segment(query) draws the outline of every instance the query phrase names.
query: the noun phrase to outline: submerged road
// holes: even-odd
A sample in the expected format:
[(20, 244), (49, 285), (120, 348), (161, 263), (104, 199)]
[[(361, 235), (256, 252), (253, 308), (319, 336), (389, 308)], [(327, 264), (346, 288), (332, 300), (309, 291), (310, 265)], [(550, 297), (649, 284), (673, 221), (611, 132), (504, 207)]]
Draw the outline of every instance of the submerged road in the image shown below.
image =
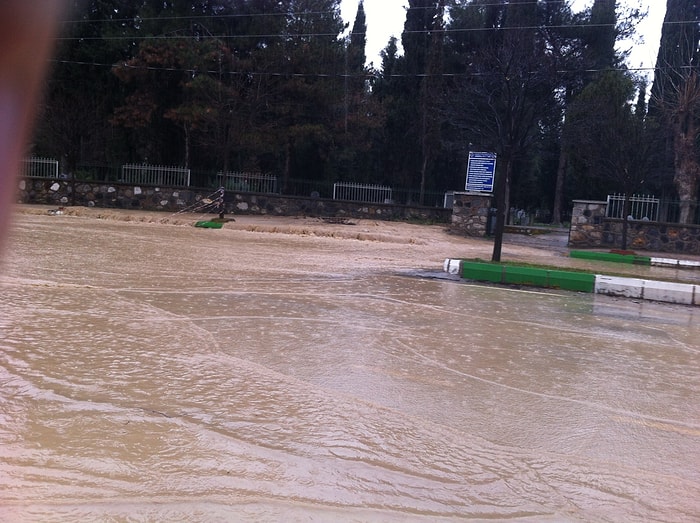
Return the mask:
[[(193, 521), (660, 521), (687, 522), (700, 520), (700, 375), (700, 319), (695, 308), (632, 301), (577, 293), (498, 288), (414, 275), (441, 267), (443, 258), (486, 250), (490, 246), (444, 235), (439, 228), (365, 223), (314, 230), (313, 224), (260, 222), (248, 227), (201, 230), (189, 226), (77, 216), (18, 215), (0, 279), (0, 518), (7, 521), (164, 520)], [(532, 256), (534, 251), (511, 248), (512, 256)]]

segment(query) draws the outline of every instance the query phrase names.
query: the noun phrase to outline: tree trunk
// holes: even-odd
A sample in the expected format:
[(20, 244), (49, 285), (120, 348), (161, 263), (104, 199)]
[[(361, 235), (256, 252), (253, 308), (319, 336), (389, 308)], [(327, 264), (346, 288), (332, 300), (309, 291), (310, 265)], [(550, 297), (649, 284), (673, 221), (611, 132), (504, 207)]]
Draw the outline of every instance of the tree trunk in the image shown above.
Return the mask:
[(696, 74), (692, 73), (678, 93), (678, 107), (676, 111), (674, 125), (674, 181), (680, 200), (680, 224), (693, 224), (698, 194), (698, 186), (700, 182), (700, 163), (696, 148), (696, 140), (698, 133), (696, 119), (696, 113), (700, 98), (700, 83)]
[(183, 127), (185, 139), (185, 148), (184, 167), (189, 169), (190, 165), (190, 136), (189, 127), (187, 123), (183, 123)]
[(552, 225), (561, 226), (562, 220), (561, 218), (562, 214), (564, 191), (564, 186), (566, 171), (568, 164), (568, 154), (564, 149), (562, 143), (562, 149), (560, 153), (556, 179), (554, 201), (552, 215)]
[(503, 179), (498, 186), (498, 190), (496, 196), (496, 206), (497, 210), (496, 219), (494, 244), (492, 256), (492, 262), (501, 262), (501, 255), (504, 230), (506, 222), (506, 217), (508, 212), (507, 201), (507, 196), (509, 189), (512, 167), (512, 160), (508, 157), (505, 162), (504, 174)]
[(284, 167), (282, 185), (281, 190), (283, 194), (287, 192), (288, 187), (287, 187), (290, 176), (292, 156), (292, 144), (291, 139), (288, 139), (285, 150), (285, 163)]
[(692, 224), (694, 221), (695, 210), (698, 194), (698, 183), (700, 176), (700, 167), (697, 160), (693, 141), (688, 134), (677, 132), (675, 138), (674, 144), (675, 152), (675, 165), (674, 184), (678, 193), (680, 202), (680, 215), (679, 222), (682, 224)]
[(421, 168), (421, 173), (419, 199), (419, 204), (424, 206), (424, 200), (428, 163), (428, 157), (430, 153), (429, 137), (428, 106), (428, 78), (424, 76), (421, 80), (420, 98), (421, 96), (421, 132), (420, 136), (422, 157)]
[(510, 181), (511, 177), (509, 171), (508, 178), (508, 182), (505, 187), (504, 200), (503, 204), (505, 215), (505, 220), (504, 225), (512, 224), (511, 220), (510, 205), (510, 194), (511, 186)]
[(425, 188), (427, 171), (428, 163), (428, 153), (425, 146), (424, 148), (421, 171), (421, 177), (419, 199), (419, 203), (421, 206), (424, 205), (425, 193)]

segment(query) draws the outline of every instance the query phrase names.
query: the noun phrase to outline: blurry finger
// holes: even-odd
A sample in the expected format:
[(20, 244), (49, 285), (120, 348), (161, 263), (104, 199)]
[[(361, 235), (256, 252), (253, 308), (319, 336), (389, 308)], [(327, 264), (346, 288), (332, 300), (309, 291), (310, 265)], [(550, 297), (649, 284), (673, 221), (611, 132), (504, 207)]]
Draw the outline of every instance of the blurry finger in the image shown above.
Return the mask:
[(16, 176), (34, 120), (43, 78), (54, 39), (58, 19), (65, 5), (65, 1), (51, 0), (0, 0), (0, 249), (7, 232), (7, 222), (16, 187)]

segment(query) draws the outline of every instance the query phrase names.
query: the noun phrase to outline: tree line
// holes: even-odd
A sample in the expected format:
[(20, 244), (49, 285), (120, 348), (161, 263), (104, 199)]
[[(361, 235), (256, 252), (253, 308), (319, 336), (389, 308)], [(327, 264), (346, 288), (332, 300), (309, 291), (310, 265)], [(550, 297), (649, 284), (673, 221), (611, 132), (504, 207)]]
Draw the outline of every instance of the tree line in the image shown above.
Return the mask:
[(700, 82), (698, 76), (700, 9), (694, 0), (669, 0), (652, 85), (647, 85), (646, 74), (628, 67), (628, 52), (615, 44), (632, 37), (643, 12), (618, 8), (614, 0), (595, 0), (589, 8), (576, 12), (568, 0), (410, 0), (400, 41), (392, 37), (382, 52), (380, 64), (367, 64), (365, 51), (367, 24), (362, 0), (351, 28), (342, 22), (338, 0), (77, 0), (63, 26), (32, 153), (60, 158), (67, 172), (76, 172), (91, 165), (141, 162), (187, 166), (200, 171), (244, 171), (276, 174), (285, 193), (293, 180), (351, 181), (414, 189), (416, 203), (424, 203), (426, 193), (463, 188), (469, 149), (498, 153), (497, 195), (500, 221), (509, 207), (548, 210), (551, 221), (560, 222), (574, 198), (602, 199), (609, 193), (651, 192), (682, 199), (683, 220), (693, 220), (700, 181), (698, 122), (700, 115)]

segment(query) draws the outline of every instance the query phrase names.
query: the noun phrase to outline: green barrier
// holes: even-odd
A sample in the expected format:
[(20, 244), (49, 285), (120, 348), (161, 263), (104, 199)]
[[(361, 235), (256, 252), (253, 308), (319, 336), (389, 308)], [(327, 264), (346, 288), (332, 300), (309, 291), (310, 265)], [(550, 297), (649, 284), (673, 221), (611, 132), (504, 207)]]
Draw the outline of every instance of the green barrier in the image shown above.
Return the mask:
[(203, 228), (220, 229), (224, 226), (223, 222), (203, 220), (201, 221), (197, 221), (194, 226), (196, 227)]
[(539, 287), (548, 287), (548, 271), (544, 269), (512, 266), (505, 266), (505, 283), (512, 284), (529, 285)]
[(495, 283), (503, 283), (503, 277), (504, 267), (500, 265), (480, 262), (472, 262), (462, 261), (462, 278), (471, 279), (479, 281), (485, 281)]
[(630, 254), (625, 254), (609, 253), (590, 251), (570, 251), (570, 257), (574, 258), (592, 260), (619, 263), (642, 265), (651, 265), (651, 258), (649, 257)]
[(523, 267), (481, 262), (462, 261), (461, 266), (462, 272), (461, 276), (466, 279), (494, 283), (522, 285), (550, 288), (556, 288), (566, 290), (593, 293), (595, 285), (595, 275), (587, 273), (562, 271), (528, 267)]

